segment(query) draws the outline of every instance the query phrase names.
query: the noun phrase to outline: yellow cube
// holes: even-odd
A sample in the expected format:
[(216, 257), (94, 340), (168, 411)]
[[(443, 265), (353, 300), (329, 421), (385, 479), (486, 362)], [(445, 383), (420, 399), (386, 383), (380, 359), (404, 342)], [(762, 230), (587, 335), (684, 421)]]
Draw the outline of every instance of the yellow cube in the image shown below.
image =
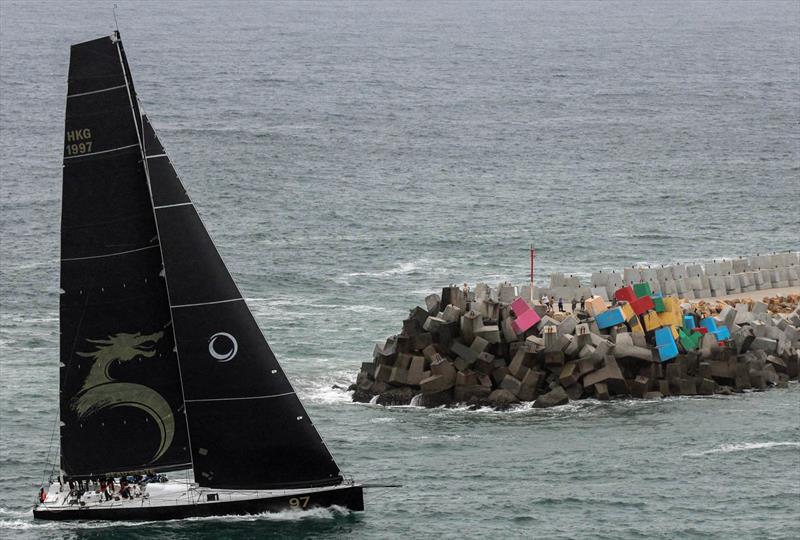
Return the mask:
[(594, 296), (585, 301), (585, 306), (590, 316), (595, 317), (599, 314), (607, 310), (605, 301), (599, 296)]
[(620, 306), (622, 310), (622, 311), (625, 321), (630, 321), (633, 317), (634, 319), (635, 314), (632, 308), (629, 303), (626, 302)]
[(647, 331), (651, 331), (661, 327), (662, 323), (658, 313), (652, 311), (648, 311), (643, 315), (643, 319), (644, 325)]
[(666, 311), (661, 313), (657, 313), (658, 318), (662, 326), (676, 326), (680, 325), (680, 317), (671, 311)]
[(644, 333), (644, 330), (639, 322), (638, 318), (634, 318), (630, 323), (632, 332), (637, 333)]

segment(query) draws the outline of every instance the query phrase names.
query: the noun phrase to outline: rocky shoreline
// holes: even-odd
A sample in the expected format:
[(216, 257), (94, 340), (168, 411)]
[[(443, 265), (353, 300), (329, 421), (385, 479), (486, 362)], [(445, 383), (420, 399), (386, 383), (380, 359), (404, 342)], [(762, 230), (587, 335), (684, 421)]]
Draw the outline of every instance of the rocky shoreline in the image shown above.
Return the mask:
[[(611, 302), (599, 294), (585, 298), (585, 306), (567, 314), (531, 299), (532, 289), (504, 283), (495, 288), (480, 283), (472, 290), (450, 286), (425, 298), (425, 307), (414, 307), (402, 324), (402, 331), (375, 347), (372, 361), (363, 363), (352, 390), (354, 401), (385, 405), (460, 406), (506, 408), (519, 402), (533, 402), (533, 407), (551, 407), (586, 398), (605, 400), (616, 397), (655, 398), (679, 395), (713, 395), (780, 387), (797, 378), (800, 368), (800, 293), (754, 300), (694, 301), (654, 292), (646, 280), (624, 283), (610, 294)], [(791, 276), (797, 276), (797, 266), (789, 264)]]

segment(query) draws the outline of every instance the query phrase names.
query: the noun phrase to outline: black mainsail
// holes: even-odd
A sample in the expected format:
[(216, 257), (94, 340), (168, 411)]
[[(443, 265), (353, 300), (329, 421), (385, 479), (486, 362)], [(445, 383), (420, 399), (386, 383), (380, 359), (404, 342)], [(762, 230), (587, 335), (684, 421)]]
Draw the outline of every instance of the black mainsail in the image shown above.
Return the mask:
[(164, 281), (159, 277), (162, 263), (134, 114), (131, 108), (132, 84), (123, 67), (124, 53), (118, 40), (106, 37), (71, 47), (65, 129), (61, 254), (60, 341), (61, 359), (60, 379), (61, 467), (68, 478), (80, 478), (143, 469), (167, 470), (188, 467), (191, 461), (169, 306)]
[(61, 369), (62, 467), (68, 477), (82, 477), (145, 469), (161, 470), (192, 466), (199, 486), (236, 489), (284, 489), (341, 484), (340, 471), (283, 372), (209, 236), (150, 123), (140, 111), (122, 44), (117, 33), (111, 36), (73, 46), (71, 53), (64, 163), (64, 195), (62, 225)]

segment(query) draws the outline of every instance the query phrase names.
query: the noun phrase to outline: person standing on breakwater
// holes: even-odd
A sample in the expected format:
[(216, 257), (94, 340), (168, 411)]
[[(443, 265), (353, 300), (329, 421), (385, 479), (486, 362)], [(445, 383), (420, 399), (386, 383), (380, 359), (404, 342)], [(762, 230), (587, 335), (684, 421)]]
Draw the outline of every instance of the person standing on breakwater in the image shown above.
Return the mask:
[(585, 307), (585, 297), (582, 295), (580, 299), (580, 307), (582, 311)]
[(546, 309), (546, 311), (549, 311), (549, 299), (547, 295), (543, 295), (541, 299), (541, 303)]
[(563, 298), (561, 297), (559, 297), (558, 304), (558, 308), (559, 312), (564, 312), (563, 302)]
[(574, 313), (576, 309), (577, 301), (575, 298), (576, 297), (573, 297), (571, 303), (571, 311)]

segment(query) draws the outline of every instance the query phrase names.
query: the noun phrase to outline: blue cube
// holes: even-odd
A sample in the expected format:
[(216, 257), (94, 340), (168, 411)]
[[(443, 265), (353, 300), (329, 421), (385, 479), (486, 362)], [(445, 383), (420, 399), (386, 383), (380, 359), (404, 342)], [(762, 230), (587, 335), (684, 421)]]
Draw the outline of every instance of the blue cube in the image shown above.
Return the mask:
[(600, 329), (608, 328), (625, 322), (624, 316), (620, 307), (610, 309), (595, 316), (595, 321)]
[(694, 316), (690, 315), (685, 315), (683, 318), (683, 325), (687, 330), (691, 330), (695, 328), (696, 327), (695, 320)]
[(668, 327), (663, 327), (656, 330), (655, 333), (656, 344), (661, 362), (664, 362), (678, 356), (678, 347), (673, 337), (671, 329)]
[(722, 326), (716, 330), (711, 332), (717, 339), (717, 341), (725, 341), (730, 339), (731, 335), (729, 330), (727, 326)]
[(715, 319), (711, 317), (706, 317), (700, 321), (700, 326), (707, 328), (708, 332), (711, 333), (716, 332), (717, 328)]

